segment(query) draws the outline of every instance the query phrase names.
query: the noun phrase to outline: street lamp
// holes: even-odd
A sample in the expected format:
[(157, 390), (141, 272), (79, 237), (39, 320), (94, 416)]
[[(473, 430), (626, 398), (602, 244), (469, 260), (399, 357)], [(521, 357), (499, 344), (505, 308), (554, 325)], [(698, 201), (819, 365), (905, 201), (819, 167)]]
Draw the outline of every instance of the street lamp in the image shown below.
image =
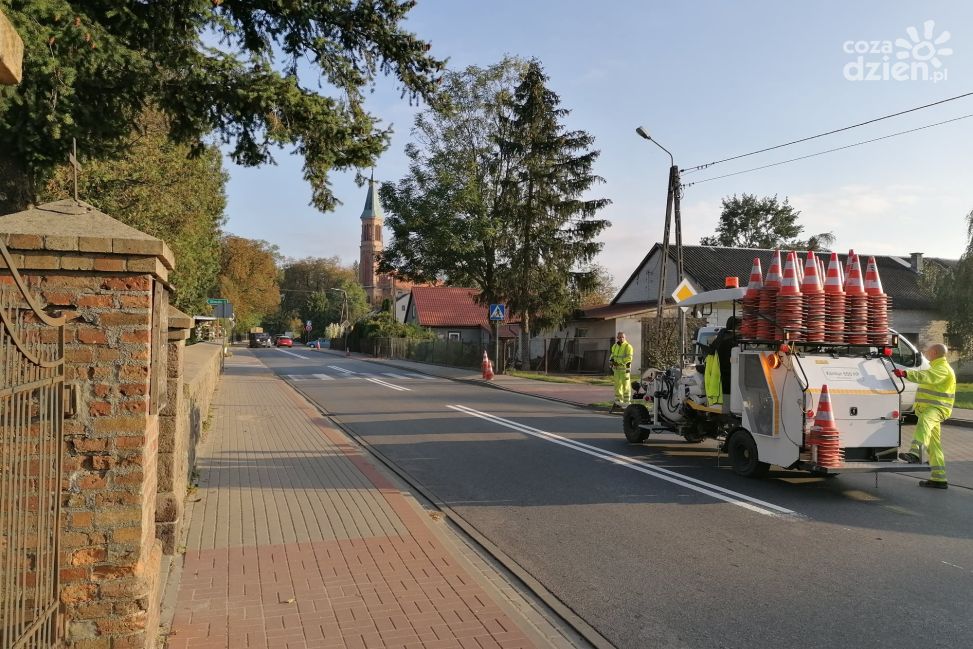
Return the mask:
[(348, 341), (347, 336), (344, 331), (344, 324), (347, 320), (347, 306), (348, 298), (347, 293), (344, 289), (336, 288), (330, 288), (329, 291), (340, 292), (343, 296), (343, 300), (341, 314), (341, 321), (342, 333), (344, 340), (346, 354), (350, 352), (348, 345)]
[[(682, 282), (684, 278), (682, 239), (681, 234), (681, 212), (680, 208), (681, 190), (680, 172), (671, 152), (656, 140), (651, 137), (644, 127), (638, 126), (635, 131), (640, 137), (653, 143), (667, 154), (670, 159), (670, 168), (667, 193), (666, 211), (657, 296), (657, 324), (661, 328), (666, 287), (666, 272), (669, 255), (670, 229), (674, 214), (676, 246), (677, 282)], [(679, 319), (679, 356), (678, 363), (682, 364), (682, 356), (686, 349), (685, 313), (681, 308), (678, 315)]]

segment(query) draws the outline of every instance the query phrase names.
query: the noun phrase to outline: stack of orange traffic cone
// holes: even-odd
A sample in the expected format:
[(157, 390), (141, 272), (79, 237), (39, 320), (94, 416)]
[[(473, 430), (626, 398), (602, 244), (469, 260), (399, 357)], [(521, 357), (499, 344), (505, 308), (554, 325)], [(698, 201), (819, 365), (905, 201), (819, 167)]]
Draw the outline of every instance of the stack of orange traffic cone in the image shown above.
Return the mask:
[(796, 267), (797, 261), (795, 252), (787, 255), (781, 287), (776, 299), (776, 317), (778, 329), (782, 332), (789, 332), (791, 340), (803, 340), (803, 297), (798, 284)]
[(877, 268), (877, 263), (875, 257), (869, 257), (866, 271), (864, 288), (867, 295), (868, 307), (868, 341), (869, 345), (884, 346), (890, 343), (889, 329), (889, 297), (884, 292)]
[(806, 332), (806, 340), (810, 342), (823, 342), (825, 338), (825, 296), (820, 279), (818, 262), (813, 252), (808, 252), (805, 265), (804, 278), (801, 285), (801, 292), (804, 296), (803, 313)]
[(763, 286), (762, 270), (759, 258), (754, 257), (753, 264), (747, 289), (743, 299), (742, 318), (739, 335), (743, 339), (757, 339), (761, 290)]
[(761, 340), (776, 340), (779, 336), (773, 321), (776, 319), (777, 299), (781, 284), (781, 260), (780, 251), (776, 250), (772, 258), (771, 264), (764, 281), (760, 294), (760, 311), (762, 315), (757, 324), (757, 338)]
[(845, 343), (846, 300), (841, 273), (841, 266), (837, 253), (831, 253), (831, 258), (829, 262), (824, 286), (825, 296), (825, 341), (831, 343)]
[(845, 286), (846, 302), (847, 307), (846, 316), (845, 336), (847, 343), (855, 345), (868, 345), (868, 297), (864, 290), (860, 265), (857, 255), (854, 255), (850, 263)]
[(482, 378), (485, 380), (492, 380), (494, 377), (494, 372), (492, 367), (492, 363), (488, 356), (486, 350), (484, 350), (482, 364)]
[(840, 433), (836, 425), (832, 411), (828, 386), (826, 384), (821, 386), (821, 393), (814, 423), (808, 435), (808, 446), (817, 449), (816, 462), (819, 466), (826, 468), (839, 468), (843, 466), (844, 460), (844, 454), (841, 448)]

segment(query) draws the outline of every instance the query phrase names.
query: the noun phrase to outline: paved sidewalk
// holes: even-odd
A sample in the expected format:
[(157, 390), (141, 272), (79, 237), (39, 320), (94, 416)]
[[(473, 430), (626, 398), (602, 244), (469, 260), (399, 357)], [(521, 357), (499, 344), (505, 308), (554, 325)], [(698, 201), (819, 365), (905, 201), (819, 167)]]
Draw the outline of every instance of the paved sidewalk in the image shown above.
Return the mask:
[(576, 646), (534, 609), (492, 584), (499, 575), (474, 564), (442, 521), (437, 522), (368, 460), (360, 449), (248, 352), (237, 351), (229, 360), (213, 404), (213, 424), (198, 459), (200, 490), (190, 497), (184, 563), (167, 647), (174, 649), (245, 648), (452, 648), (469, 649)]

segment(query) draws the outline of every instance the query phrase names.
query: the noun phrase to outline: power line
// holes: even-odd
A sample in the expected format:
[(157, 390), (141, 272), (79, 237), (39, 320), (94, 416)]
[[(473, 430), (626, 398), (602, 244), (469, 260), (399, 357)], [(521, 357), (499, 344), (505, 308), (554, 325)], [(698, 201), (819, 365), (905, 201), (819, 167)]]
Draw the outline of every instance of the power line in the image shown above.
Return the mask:
[(866, 144), (888, 139), (898, 136), (923, 130), (973, 117), (973, 113), (939, 122), (870, 139), (786, 160), (709, 178), (685, 184), (685, 187), (756, 171), (786, 164), (819, 156), (830, 153), (860, 146)]
[(939, 105), (967, 97), (973, 96), (973, 92), (969, 92), (928, 104), (886, 115), (844, 127), (777, 145), (703, 164), (685, 169), (682, 173), (689, 173), (710, 167), (719, 164), (770, 151), (849, 130), (866, 125)]

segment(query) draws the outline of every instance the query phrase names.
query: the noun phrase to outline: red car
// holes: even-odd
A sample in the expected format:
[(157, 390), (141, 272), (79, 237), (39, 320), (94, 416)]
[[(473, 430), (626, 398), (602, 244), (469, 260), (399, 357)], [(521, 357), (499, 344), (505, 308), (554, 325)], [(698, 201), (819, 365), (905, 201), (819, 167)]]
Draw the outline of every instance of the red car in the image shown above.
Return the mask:
[(277, 347), (293, 347), (293, 341), (290, 337), (284, 336), (278, 336), (276, 343)]

